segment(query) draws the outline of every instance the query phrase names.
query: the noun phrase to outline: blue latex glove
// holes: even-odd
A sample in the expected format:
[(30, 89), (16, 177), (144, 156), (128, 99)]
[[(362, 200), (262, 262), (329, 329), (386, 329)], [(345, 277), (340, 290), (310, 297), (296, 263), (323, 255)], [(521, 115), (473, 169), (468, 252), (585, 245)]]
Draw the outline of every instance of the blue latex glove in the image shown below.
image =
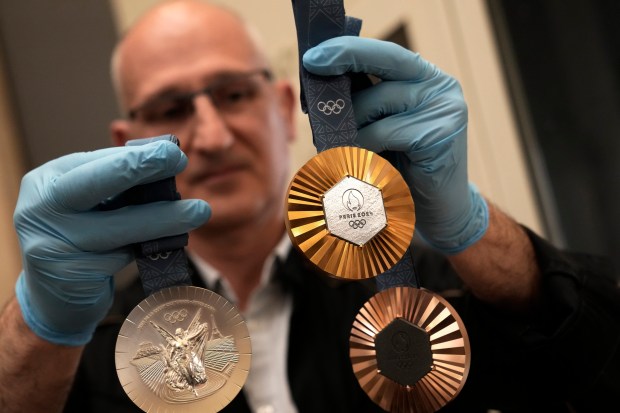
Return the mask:
[(210, 207), (202, 200), (184, 200), (125, 207), (114, 211), (99, 211), (96, 207), (102, 201), (138, 184), (152, 182), (177, 174), (186, 167), (187, 158), (172, 142), (160, 141), (142, 146), (119, 147), (68, 155), (49, 162), (30, 172), (23, 178), (14, 217), (14, 221), (23, 255), (23, 268), (16, 285), (16, 295), (26, 323), (39, 337), (54, 343), (68, 345), (81, 345), (89, 341), (98, 323), (106, 314), (113, 300), (113, 275), (133, 260), (130, 244), (187, 232), (207, 221), (210, 215)]
[(391, 151), (390, 160), (394, 162), (411, 189), (416, 209), (416, 230), (433, 247), (447, 254), (459, 253), (482, 237), (488, 227), (488, 211), (486, 203), (474, 186), (468, 183), (467, 166), (467, 109), (459, 83), (416, 54), (395, 44), (372, 39), (344, 36), (328, 40), (309, 50), (303, 55), (303, 65), (309, 72), (319, 75), (337, 75), (349, 72), (360, 72), (374, 75), (384, 81), (352, 95), (355, 115), (359, 131), (358, 141), (361, 146), (376, 153)]

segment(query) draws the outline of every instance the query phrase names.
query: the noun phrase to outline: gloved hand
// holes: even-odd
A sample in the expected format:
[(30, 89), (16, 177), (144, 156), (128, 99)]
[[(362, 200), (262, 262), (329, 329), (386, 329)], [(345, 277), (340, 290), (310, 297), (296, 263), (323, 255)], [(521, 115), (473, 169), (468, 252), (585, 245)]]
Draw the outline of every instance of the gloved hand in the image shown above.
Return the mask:
[(467, 109), (459, 83), (416, 54), (393, 43), (358, 37), (343, 36), (328, 40), (309, 50), (303, 55), (303, 66), (310, 72), (317, 75), (339, 75), (348, 72), (360, 72), (374, 75), (383, 81), (352, 95), (355, 117), (358, 124), (358, 141), (360, 146), (379, 154), (390, 151), (389, 159), (395, 164), (412, 190), (416, 211), (416, 230), (433, 247), (447, 254), (453, 254), (462, 251), (482, 237), (488, 225), (488, 209), (486, 203), (475, 187), (468, 182), (467, 167)]
[(106, 315), (113, 298), (113, 275), (133, 260), (130, 244), (187, 232), (205, 222), (210, 217), (210, 207), (202, 200), (184, 200), (125, 207), (114, 211), (99, 211), (96, 206), (102, 201), (138, 184), (152, 182), (177, 174), (186, 167), (187, 159), (175, 144), (164, 140), (141, 146), (119, 147), (69, 155), (53, 160), (30, 172), (23, 178), (14, 217), (14, 221), (23, 256), (23, 268), (16, 285), (16, 295), (26, 323), (39, 337), (54, 343), (66, 345), (81, 345), (89, 341), (99, 321)]

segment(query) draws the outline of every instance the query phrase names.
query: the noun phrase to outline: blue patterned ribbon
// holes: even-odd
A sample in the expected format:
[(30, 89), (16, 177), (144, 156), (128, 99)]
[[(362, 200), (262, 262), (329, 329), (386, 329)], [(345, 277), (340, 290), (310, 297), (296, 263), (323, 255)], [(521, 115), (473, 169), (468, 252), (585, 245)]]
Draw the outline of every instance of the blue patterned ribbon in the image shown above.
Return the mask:
[[(188, 233), (147, 241), (136, 245), (134, 253), (143, 288), (147, 296), (165, 288), (182, 285), (191, 285), (188, 261), (184, 249), (188, 242)], [(174, 176), (155, 182), (136, 186), (123, 193), (115, 202), (127, 205), (133, 205), (161, 201), (171, 201), (181, 199), (180, 195), (177, 191)], [(178, 145), (180, 141), (173, 135), (163, 135), (159, 137), (131, 140), (126, 143), (127, 146), (141, 145), (160, 140), (169, 140)]]

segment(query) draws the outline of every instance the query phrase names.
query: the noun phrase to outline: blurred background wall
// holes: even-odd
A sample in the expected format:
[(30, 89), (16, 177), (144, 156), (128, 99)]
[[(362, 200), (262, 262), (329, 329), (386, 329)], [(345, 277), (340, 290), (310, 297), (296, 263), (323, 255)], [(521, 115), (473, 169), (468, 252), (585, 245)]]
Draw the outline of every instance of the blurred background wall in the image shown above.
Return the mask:
[[(620, 169), (615, 161), (620, 153), (618, 69), (620, 36), (610, 16), (619, 15), (618, 3), (611, 0), (585, 0), (567, 5), (559, 0), (396, 0), (380, 3), (372, 0), (345, 0), (346, 14), (363, 19), (362, 36), (389, 39), (415, 50), (460, 80), (470, 108), (469, 137), (470, 177), (486, 195), (517, 219), (559, 246), (610, 255), (617, 261), (620, 244)], [(24, 172), (63, 154), (109, 146), (108, 123), (119, 115), (109, 81), (108, 61), (114, 44), (125, 29), (157, 0), (114, 0), (102, 1), (56, 0), (52, 2), (0, 0), (0, 156), (3, 190), (0, 194), (0, 258), (5, 266), (0, 279), (0, 304), (11, 295), (20, 266), (11, 218), (20, 177)], [(295, 29), (289, 0), (220, 0), (248, 18), (264, 36), (278, 75), (289, 79), (297, 87), (297, 55)], [(301, 133), (294, 147), (293, 172), (314, 154), (307, 117), (300, 112), (297, 122)]]
[(0, 260), (3, 264), (0, 276), (0, 308), (12, 290), (13, 281), (20, 270), (19, 249), (12, 223), (12, 216), (16, 197), (18, 192), (20, 179), (25, 170), (24, 160), (15, 118), (9, 85), (3, 57), (0, 48), (0, 149), (0, 199)]

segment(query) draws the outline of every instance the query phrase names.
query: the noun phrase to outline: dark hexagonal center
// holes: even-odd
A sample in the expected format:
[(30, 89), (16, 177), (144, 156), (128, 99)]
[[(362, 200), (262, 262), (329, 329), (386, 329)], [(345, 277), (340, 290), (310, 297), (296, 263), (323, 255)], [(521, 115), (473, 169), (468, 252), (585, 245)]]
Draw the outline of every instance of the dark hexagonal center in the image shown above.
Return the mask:
[(396, 318), (375, 336), (375, 345), (378, 368), (381, 374), (404, 386), (413, 386), (430, 371), (433, 362), (429, 335), (425, 330), (402, 318)]

